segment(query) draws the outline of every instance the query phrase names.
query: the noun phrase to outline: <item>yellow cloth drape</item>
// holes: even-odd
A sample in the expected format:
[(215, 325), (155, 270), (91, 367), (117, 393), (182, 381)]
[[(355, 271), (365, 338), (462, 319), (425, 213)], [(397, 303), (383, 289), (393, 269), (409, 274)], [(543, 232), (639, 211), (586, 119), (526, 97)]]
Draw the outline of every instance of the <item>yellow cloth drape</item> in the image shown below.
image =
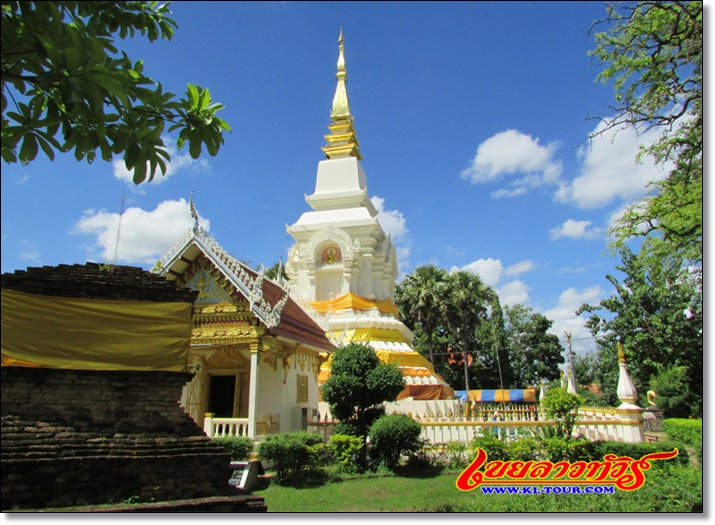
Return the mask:
[(396, 364), (397, 366), (406, 367), (422, 367), (428, 369), (433, 375), (435, 372), (433, 366), (427, 359), (417, 352), (399, 352), (382, 350), (378, 350), (376, 353), (379, 359), (383, 362)]
[(1, 334), (2, 366), (20, 366), (71, 369), (97, 370), (186, 371), (192, 324), (192, 304), (184, 302), (111, 301), (107, 300), (70, 298), (29, 294), (4, 289), (1, 294), (2, 319)]
[(444, 399), (453, 396), (453, 390), (446, 385), (438, 384), (430, 384), (420, 385), (412, 384), (407, 386), (397, 395), (397, 400), (403, 399), (407, 397), (411, 397), (415, 400), (435, 400)]
[(399, 330), (371, 328), (359, 328), (340, 332), (332, 332), (330, 335), (334, 337), (342, 337), (344, 342), (363, 342), (367, 343), (374, 342), (385, 342), (408, 343), (410, 342), (403, 336)]
[(397, 307), (390, 299), (386, 299), (379, 301), (373, 301), (356, 295), (351, 293), (348, 293), (338, 298), (330, 301), (310, 302), (311, 306), (321, 313), (326, 313), (330, 308), (334, 311), (348, 309), (364, 310), (376, 308), (383, 313), (392, 313), (396, 319), (399, 315)]

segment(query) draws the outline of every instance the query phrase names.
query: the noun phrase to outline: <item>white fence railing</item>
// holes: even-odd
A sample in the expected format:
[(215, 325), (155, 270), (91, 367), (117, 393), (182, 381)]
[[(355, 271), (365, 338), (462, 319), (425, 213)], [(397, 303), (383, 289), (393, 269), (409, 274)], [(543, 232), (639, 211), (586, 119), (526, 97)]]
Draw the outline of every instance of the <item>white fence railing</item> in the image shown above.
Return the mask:
[[(421, 436), (433, 444), (457, 441), (468, 443), (488, 429), (503, 439), (509, 439), (538, 430), (538, 427), (554, 424), (553, 421), (537, 420), (542, 415), (530, 410), (503, 408), (481, 414), (481, 419), (472, 419), (453, 417), (433, 417), (421, 418), (410, 415), (422, 425)], [(644, 437), (642, 418), (631, 412), (624, 412), (614, 408), (593, 408), (587, 407), (581, 409), (574, 428), (574, 435), (582, 435), (592, 440), (628, 442), (642, 442)], [(329, 414), (321, 418), (308, 423), (308, 430), (320, 434), (326, 441), (332, 436), (336, 423)]]
[[(216, 418), (210, 413), (204, 417), (204, 431), (206, 435), (212, 438), (217, 437), (249, 437), (250, 420), (247, 418)], [(255, 437), (278, 433), (280, 426), (280, 416), (277, 414), (258, 414), (256, 420), (256, 432)]]

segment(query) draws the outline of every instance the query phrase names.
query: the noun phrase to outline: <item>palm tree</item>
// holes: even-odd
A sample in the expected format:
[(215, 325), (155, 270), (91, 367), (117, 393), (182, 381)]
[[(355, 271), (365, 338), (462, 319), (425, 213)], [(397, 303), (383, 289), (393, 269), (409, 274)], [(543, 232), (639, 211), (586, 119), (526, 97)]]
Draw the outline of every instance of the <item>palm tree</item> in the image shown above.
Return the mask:
[(409, 326), (419, 324), (427, 337), (430, 359), (434, 366), (433, 334), (442, 323), (445, 314), (448, 301), (448, 274), (446, 270), (440, 269), (433, 265), (426, 265), (417, 268), (412, 274), (407, 275), (396, 291), (396, 302), (400, 309), (402, 320)]
[(449, 274), (449, 299), (447, 311), (447, 321), (452, 330), (460, 334), (462, 341), (462, 349), (464, 353), (465, 389), (469, 390), (468, 368), (469, 340), (473, 333), (479, 319), (487, 313), (487, 305), (492, 303), (496, 295), (490, 287), (486, 286), (478, 275), (463, 270)]

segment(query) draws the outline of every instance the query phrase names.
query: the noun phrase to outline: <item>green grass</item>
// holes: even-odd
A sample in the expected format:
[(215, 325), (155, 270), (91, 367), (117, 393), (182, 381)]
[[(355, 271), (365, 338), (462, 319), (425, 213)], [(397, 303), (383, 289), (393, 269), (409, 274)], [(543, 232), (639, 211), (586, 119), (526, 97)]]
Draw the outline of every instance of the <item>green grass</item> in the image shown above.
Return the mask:
[(254, 491), (254, 494), (263, 496), (270, 512), (410, 512), (423, 508), (426, 504), (438, 505), (454, 501), (467, 502), (472, 499), (470, 494), (460, 492), (455, 485), (458, 472), (421, 478), (388, 476), (370, 477), (359, 477), (337, 482), (329, 482), (319, 487), (297, 488), (282, 486), (272, 483), (266, 489)]
[(459, 472), (439, 473), (435, 471), (425, 477), (360, 477), (309, 488), (295, 488), (272, 484), (253, 492), (264, 497), (270, 512), (523, 512), (702, 512), (702, 470), (698, 468), (673, 466), (647, 474), (645, 487), (633, 492), (615, 491), (614, 495), (569, 495), (565, 494), (543, 495), (484, 495), (478, 490), (463, 493), (454, 486)]

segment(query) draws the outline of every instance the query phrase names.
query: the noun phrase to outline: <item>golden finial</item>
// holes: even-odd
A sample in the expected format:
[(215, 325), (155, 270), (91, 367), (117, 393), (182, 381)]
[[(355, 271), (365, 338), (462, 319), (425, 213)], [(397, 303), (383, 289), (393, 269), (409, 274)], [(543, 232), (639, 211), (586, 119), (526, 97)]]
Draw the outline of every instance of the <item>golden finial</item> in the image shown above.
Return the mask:
[(344, 42), (343, 33), (341, 27), (338, 41), (339, 45), (339, 53), (336, 78), (337, 83), (331, 111), (331, 123), (329, 127), (331, 134), (324, 137), (329, 144), (322, 148), (328, 159), (350, 157), (355, 157), (359, 160), (363, 158), (359, 150), (359, 146), (353, 126), (353, 120), (348, 99), (346, 84), (348, 80), (344, 52)]
[(346, 67), (344, 53), (344, 40), (341, 27), (338, 43), (339, 43), (339, 55), (337, 65), (337, 72), (336, 77), (338, 81), (333, 101), (331, 117), (342, 117), (351, 116), (346, 87), (347, 77)]
[(624, 351), (622, 345), (620, 341), (619, 340), (617, 344), (618, 354), (618, 359), (619, 363), (626, 363)]

